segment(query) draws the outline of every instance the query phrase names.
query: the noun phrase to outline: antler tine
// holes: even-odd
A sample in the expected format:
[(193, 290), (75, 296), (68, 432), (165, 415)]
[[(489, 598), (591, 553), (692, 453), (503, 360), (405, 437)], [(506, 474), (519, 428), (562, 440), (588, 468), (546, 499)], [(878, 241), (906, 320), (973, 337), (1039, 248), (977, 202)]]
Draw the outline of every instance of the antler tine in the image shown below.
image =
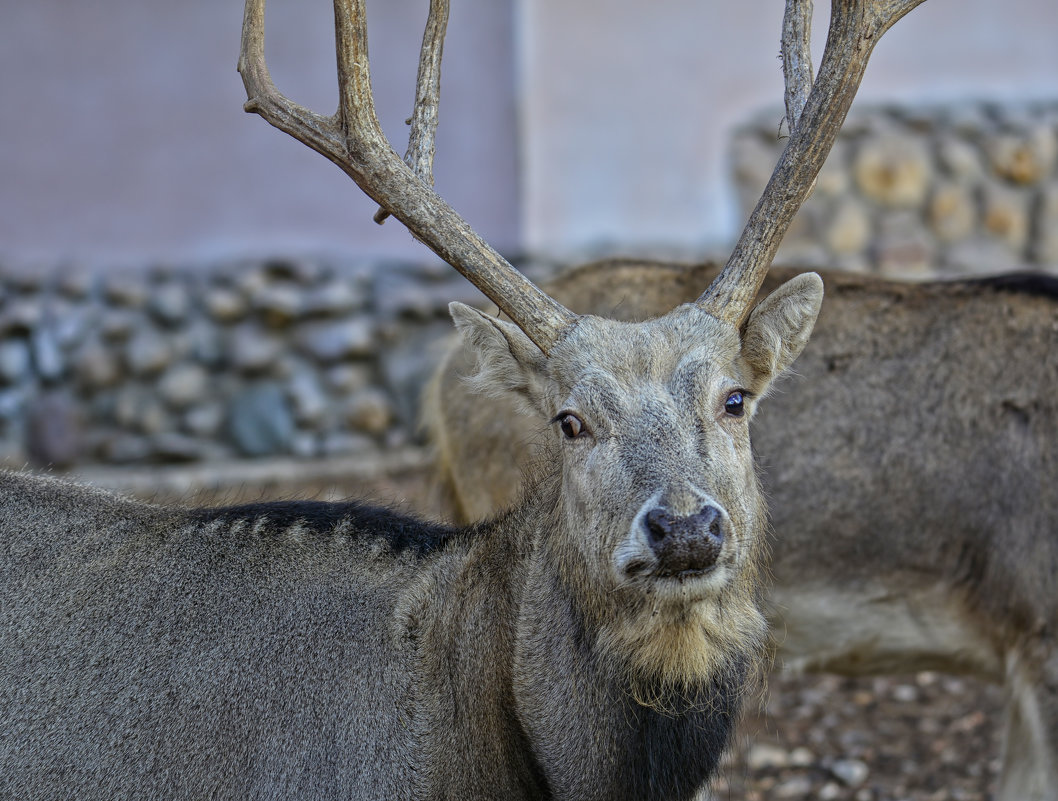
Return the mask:
[[(264, 0), (246, 0), (239, 67), (248, 96), (245, 110), (260, 114), (266, 121), (327, 157), (349, 175), (365, 193), (407, 227), (412, 234), (462, 274), (511, 318), (546, 355), (577, 316), (553, 300), (502, 258), (396, 154), (380, 128), (371, 91), (364, 0), (334, 0), (340, 109), (333, 117), (324, 117), (294, 103), (277, 91), (268, 73), (264, 55)], [(427, 32), (425, 40), (443, 38), (443, 25), (438, 33)]]
[(819, 72), (801, 112), (797, 113), (799, 86), (806, 82), (807, 40), (811, 2), (788, 0), (783, 45), (790, 132), (789, 141), (729, 260), (721, 273), (696, 303), (718, 317), (740, 326), (747, 314), (793, 216), (808, 195), (853, 101), (875, 43), (892, 25), (924, 0), (832, 0), (831, 23)]
[(804, 108), (813, 83), (813, 72), (810, 47), (813, 6), (812, 0), (787, 0), (784, 14), (781, 51), (785, 88), (785, 101), (788, 129), (791, 133), (795, 128)]
[[(444, 40), (449, 14), (449, 0), (431, 0), (429, 13), (422, 43), (416, 85), (416, 97), (412, 117), (406, 121), (411, 126), (408, 148), (403, 159), (420, 179), (429, 186), (434, 186), (433, 163), (435, 151), (435, 137), (438, 121), (440, 86), (440, 71)], [(382, 224), (390, 214), (381, 207), (374, 217), (375, 222)]]
[(333, 117), (325, 117), (292, 102), (279, 93), (271, 79), (264, 57), (264, 0), (248, 0), (245, 6), (238, 71), (242, 77), (248, 98), (244, 106), (245, 111), (259, 114), (276, 127), (296, 137), (340, 166), (344, 147), (341, 132)]

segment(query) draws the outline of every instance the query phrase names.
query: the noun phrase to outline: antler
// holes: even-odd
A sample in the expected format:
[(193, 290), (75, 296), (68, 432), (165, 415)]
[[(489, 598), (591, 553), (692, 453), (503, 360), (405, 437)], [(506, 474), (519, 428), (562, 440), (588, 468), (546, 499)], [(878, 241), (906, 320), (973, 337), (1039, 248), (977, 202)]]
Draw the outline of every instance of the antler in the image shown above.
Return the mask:
[(264, 0), (246, 0), (239, 65), (248, 99), (244, 107), (328, 158), (350, 176), (364, 192), (380, 205), (380, 217), (391, 213), (418, 239), (461, 273), (509, 316), (546, 355), (577, 316), (545, 294), (490, 247), (456, 212), (431, 189), (432, 139), (431, 107), (435, 117), (439, 85), (439, 64), (449, 0), (433, 0), (421, 57), (409, 160), (418, 165), (414, 170), (399, 157), (386, 138), (377, 119), (370, 82), (364, 0), (334, 0), (340, 107), (334, 116), (325, 117), (295, 104), (275, 89), (264, 59)]
[[(433, 186), (433, 160), (435, 153), (434, 137), (438, 123), (440, 87), (440, 71), (445, 33), (449, 15), (449, 0), (431, 0), (429, 12), (421, 49), (416, 88), (416, 98), (412, 117), (405, 121), (411, 125), (408, 148), (403, 159), (424, 183)], [(381, 207), (374, 217), (375, 222), (382, 224), (390, 214)]]
[(790, 139), (767, 185), (721, 274), (695, 302), (715, 316), (739, 326), (745, 318), (792, 218), (807, 197), (843, 123), (858, 88), (874, 45), (886, 30), (924, 0), (832, 0), (831, 23), (818, 77), (812, 82), (808, 43), (812, 10), (812, 0), (787, 0), (783, 29), (783, 60)]

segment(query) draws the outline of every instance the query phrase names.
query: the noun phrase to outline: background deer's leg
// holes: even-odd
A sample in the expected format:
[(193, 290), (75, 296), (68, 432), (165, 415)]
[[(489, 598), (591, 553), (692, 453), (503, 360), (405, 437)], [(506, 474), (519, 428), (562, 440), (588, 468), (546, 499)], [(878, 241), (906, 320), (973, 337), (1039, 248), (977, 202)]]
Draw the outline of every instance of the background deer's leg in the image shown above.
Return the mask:
[(1058, 645), (1049, 640), (1035, 645), (1026, 652), (1013, 653), (1008, 658), (1006, 725), (1001, 779), (996, 801), (1055, 801), (1058, 797), (1058, 759), (1055, 752), (1058, 747)]

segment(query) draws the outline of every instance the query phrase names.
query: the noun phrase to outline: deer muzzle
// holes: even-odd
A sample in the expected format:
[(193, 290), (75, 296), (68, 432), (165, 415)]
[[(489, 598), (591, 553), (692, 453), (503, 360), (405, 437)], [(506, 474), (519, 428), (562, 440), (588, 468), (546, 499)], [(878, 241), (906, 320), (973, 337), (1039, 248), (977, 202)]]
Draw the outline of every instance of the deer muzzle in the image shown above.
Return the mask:
[(724, 537), (724, 523), (722, 514), (718, 508), (711, 504), (706, 504), (696, 513), (685, 516), (672, 515), (664, 507), (656, 507), (648, 511), (644, 518), (648, 544), (658, 562), (652, 574), (664, 578), (687, 578), (707, 573), (715, 566), (723, 545)]

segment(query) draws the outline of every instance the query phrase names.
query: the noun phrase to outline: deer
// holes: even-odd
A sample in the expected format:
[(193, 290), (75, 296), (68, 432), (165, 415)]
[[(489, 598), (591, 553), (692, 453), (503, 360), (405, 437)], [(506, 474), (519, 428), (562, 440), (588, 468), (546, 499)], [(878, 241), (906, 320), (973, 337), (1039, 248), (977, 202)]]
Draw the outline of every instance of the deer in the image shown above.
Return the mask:
[[(11, 472), (0, 474), (0, 796), (35, 798), (232, 798), (689, 799), (701, 793), (714, 774), (744, 700), (756, 688), (767, 636), (761, 601), (765, 560), (765, 509), (753, 462), (748, 424), (774, 379), (790, 367), (807, 341), (822, 300), (822, 281), (812, 272), (795, 277), (753, 304), (783, 232), (808, 192), (851, 103), (874, 43), (921, 0), (836, 0), (820, 74), (786, 68), (793, 134), (726, 268), (693, 301), (636, 324), (572, 312), (534, 285), (483, 241), (431, 188), (440, 58), (449, 4), (432, 0), (422, 47), (409, 154), (400, 158), (380, 130), (371, 95), (364, 0), (334, 0), (340, 110), (329, 118), (300, 107), (275, 89), (264, 59), (264, 0), (246, 0), (239, 65), (248, 97), (245, 108), (332, 160), (380, 207), (377, 219), (393, 216), (497, 304), (506, 319), (452, 303), (453, 321), (476, 359), (472, 381), (483, 394), (516, 396), (549, 432), (556, 470), (542, 475), (511, 510), (486, 522), (454, 528), (356, 502), (284, 501), (233, 506), (152, 505), (50, 477)], [(783, 41), (787, 65), (804, 64), (811, 4), (792, 0), (785, 11)]]
[[(862, 676), (929, 670), (969, 675), (1006, 687), (1004, 748), (997, 800), (1058, 799), (1058, 444), (1058, 279), (1045, 274), (1010, 274), (976, 279), (910, 283), (835, 271), (821, 271), (827, 298), (794, 375), (783, 379), (754, 430), (753, 442), (774, 533), (766, 608), (778, 660), (788, 669)], [(539, 423), (504, 397), (477, 398), (465, 380), (473, 358), (458, 342), (450, 344), (424, 395), (422, 417), (436, 456), (434, 471), (446, 517), (466, 523), (484, 519), (515, 502), (526, 479), (543, 469), (548, 453)], [(716, 265), (610, 260), (573, 268), (545, 285), (548, 292), (569, 308), (625, 320), (647, 319), (690, 298), (717, 273)], [(772, 266), (761, 290), (767, 293), (797, 272)]]

